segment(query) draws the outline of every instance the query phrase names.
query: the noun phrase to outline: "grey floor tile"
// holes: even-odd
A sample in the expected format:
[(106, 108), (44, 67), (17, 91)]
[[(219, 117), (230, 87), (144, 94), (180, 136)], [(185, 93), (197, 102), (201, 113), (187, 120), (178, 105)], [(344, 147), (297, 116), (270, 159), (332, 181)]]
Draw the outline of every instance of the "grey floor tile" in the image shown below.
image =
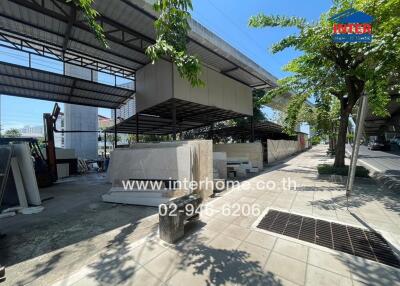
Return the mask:
[(269, 271), (288, 280), (297, 284), (303, 285), (305, 281), (306, 271), (306, 263), (300, 261), (280, 254), (278, 253), (272, 252), (268, 260), (264, 270)]

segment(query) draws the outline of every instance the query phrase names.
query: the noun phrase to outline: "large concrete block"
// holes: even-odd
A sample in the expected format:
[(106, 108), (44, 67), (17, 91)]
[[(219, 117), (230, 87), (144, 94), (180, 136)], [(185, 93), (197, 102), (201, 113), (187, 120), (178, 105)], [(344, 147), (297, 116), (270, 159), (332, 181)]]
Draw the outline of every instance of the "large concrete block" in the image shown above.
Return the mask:
[(238, 143), (218, 144), (214, 144), (213, 149), (214, 152), (225, 152), (227, 155), (227, 159), (234, 158), (240, 158), (249, 160), (251, 162), (251, 166), (259, 168), (259, 170), (263, 170), (263, 148), (261, 142), (255, 142), (253, 143)]
[(178, 147), (152, 148), (140, 148), (134, 149), (130, 148), (118, 149), (112, 152), (110, 163), (108, 170), (109, 180), (112, 182), (131, 179), (138, 180), (144, 180), (148, 179), (157, 180), (166, 180), (170, 179), (183, 181), (192, 179), (191, 166), (191, 151), (189, 146), (176, 146)]
[(210, 197), (213, 193), (213, 148), (211, 140), (194, 140), (192, 141), (184, 141), (185, 143), (190, 145), (193, 152), (192, 154), (193, 158), (193, 164), (192, 168), (193, 172), (193, 179), (200, 184), (199, 188), (195, 191), (203, 198)]
[(218, 179), (227, 179), (227, 154), (224, 152), (213, 152), (213, 168), (217, 170), (219, 175)]
[(163, 148), (175, 148), (181, 146), (189, 146), (191, 151), (191, 156), (186, 160), (191, 160), (192, 164), (191, 169), (192, 176), (192, 180), (199, 183), (199, 187), (194, 191), (197, 193), (203, 198), (210, 197), (213, 193), (213, 148), (211, 140), (193, 140), (189, 141), (175, 141), (171, 142), (149, 143), (137, 143), (132, 145), (130, 149)]

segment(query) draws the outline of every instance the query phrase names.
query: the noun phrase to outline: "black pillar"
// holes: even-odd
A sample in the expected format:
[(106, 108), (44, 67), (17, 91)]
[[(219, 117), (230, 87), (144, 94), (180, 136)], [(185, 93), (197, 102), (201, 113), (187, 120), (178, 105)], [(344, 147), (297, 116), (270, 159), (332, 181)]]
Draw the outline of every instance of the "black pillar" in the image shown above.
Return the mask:
[(107, 144), (107, 136), (106, 138), (107, 134), (105, 130), (104, 133), (104, 157), (106, 160), (106, 156)]
[(117, 147), (117, 116), (116, 109), (114, 109), (114, 149), (118, 148)]
[(251, 143), (254, 142), (255, 138), (253, 137), (255, 137), (254, 132), (254, 119), (252, 115), (250, 118), (250, 122), (251, 128), (250, 126), (251, 130), (251, 134), (250, 141)]
[(209, 139), (213, 140), (214, 138), (214, 123), (211, 123), (210, 127), (209, 138)]
[(175, 101), (173, 100), (171, 105), (172, 119), (172, 136), (174, 141), (176, 141), (176, 108)]
[(136, 142), (139, 143), (139, 115), (140, 114), (136, 113)]

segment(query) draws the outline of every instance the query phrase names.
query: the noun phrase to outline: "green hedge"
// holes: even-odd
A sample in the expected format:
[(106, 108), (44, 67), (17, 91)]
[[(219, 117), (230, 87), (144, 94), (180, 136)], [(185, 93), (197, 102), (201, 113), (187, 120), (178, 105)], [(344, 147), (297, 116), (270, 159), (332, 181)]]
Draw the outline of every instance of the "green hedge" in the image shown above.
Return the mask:
[[(318, 172), (318, 173), (322, 175), (329, 175), (334, 174), (338, 175), (347, 176), (348, 172), (349, 166), (339, 167), (335, 167), (332, 165), (325, 164), (321, 164), (317, 166)], [(369, 170), (364, 167), (360, 166), (357, 166), (355, 176), (358, 177), (369, 177)]]

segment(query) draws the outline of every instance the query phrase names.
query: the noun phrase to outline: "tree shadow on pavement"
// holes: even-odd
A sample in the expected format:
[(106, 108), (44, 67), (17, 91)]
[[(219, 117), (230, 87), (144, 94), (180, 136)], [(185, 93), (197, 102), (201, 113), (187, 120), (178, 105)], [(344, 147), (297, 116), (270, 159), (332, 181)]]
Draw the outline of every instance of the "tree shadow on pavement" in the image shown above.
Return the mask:
[(60, 251), (58, 252), (53, 254), (50, 259), (47, 260), (43, 262), (38, 263), (34, 265), (33, 269), (29, 270), (28, 275), (29, 276), (24, 276), (22, 280), (18, 280), (15, 285), (23, 286), (21, 285), (26, 285), (47, 274), (54, 270), (57, 265), (64, 255), (64, 251)]
[[(122, 229), (109, 243), (105, 252), (101, 253), (94, 263), (90, 264), (89, 266), (92, 271), (88, 276), (92, 278), (100, 285), (116, 285), (133, 276), (138, 267), (136, 262), (136, 258), (132, 255), (131, 250), (132, 250), (131, 245), (132, 241), (128, 239), (134, 232), (138, 224), (130, 224)], [(151, 227), (151, 233), (155, 233), (158, 225), (156, 224)], [(153, 243), (149, 243), (145, 246), (151, 250), (153, 246)]]
[(358, 257), (354, 256), (346, 255), (337, 255), (336, 257), (345, 265), (347, 266), (352, 273), (353, 280), (359, 281), (366, 285), (397, 285), (400, 280), (400, 270), (381, 264)]
[(367, 189), (360, 186), (356, 186), (351, 197), (347, 200), (345, 193), (343, 195), (334, 197), (330, 199), (326, 199), (316, 200), (310, 202), (311, 205), (325, 210), (344, 209), (349, 208), (358, 208), (363, 206), (371, 202), (377, 202), (383, 205), (384, 208), (390, 211), (392, 211), (400, 215), (400, 194), (390, 190), (376, 186), (377, 187), (373, 189), (369, 188)]
[(223, 285), (282, 285), (281, 280), (274, 275), (273, 273), (263, 269), (263, 265), (257, 261), (252, 261), (248, 252), (242, 250), (232, 249), (225, 249), (215, 248), (209, 245), (206, 238), (202, 237), (198, 232), (190, 234), (190, 236), (175, 246), (175, 250), (179, 251), (182, 256), (178, 264), (178, 270), (191, 271), (193, 276), (200, 275), (204, 276), (206, 285), (214, 285), (218, 286)]

